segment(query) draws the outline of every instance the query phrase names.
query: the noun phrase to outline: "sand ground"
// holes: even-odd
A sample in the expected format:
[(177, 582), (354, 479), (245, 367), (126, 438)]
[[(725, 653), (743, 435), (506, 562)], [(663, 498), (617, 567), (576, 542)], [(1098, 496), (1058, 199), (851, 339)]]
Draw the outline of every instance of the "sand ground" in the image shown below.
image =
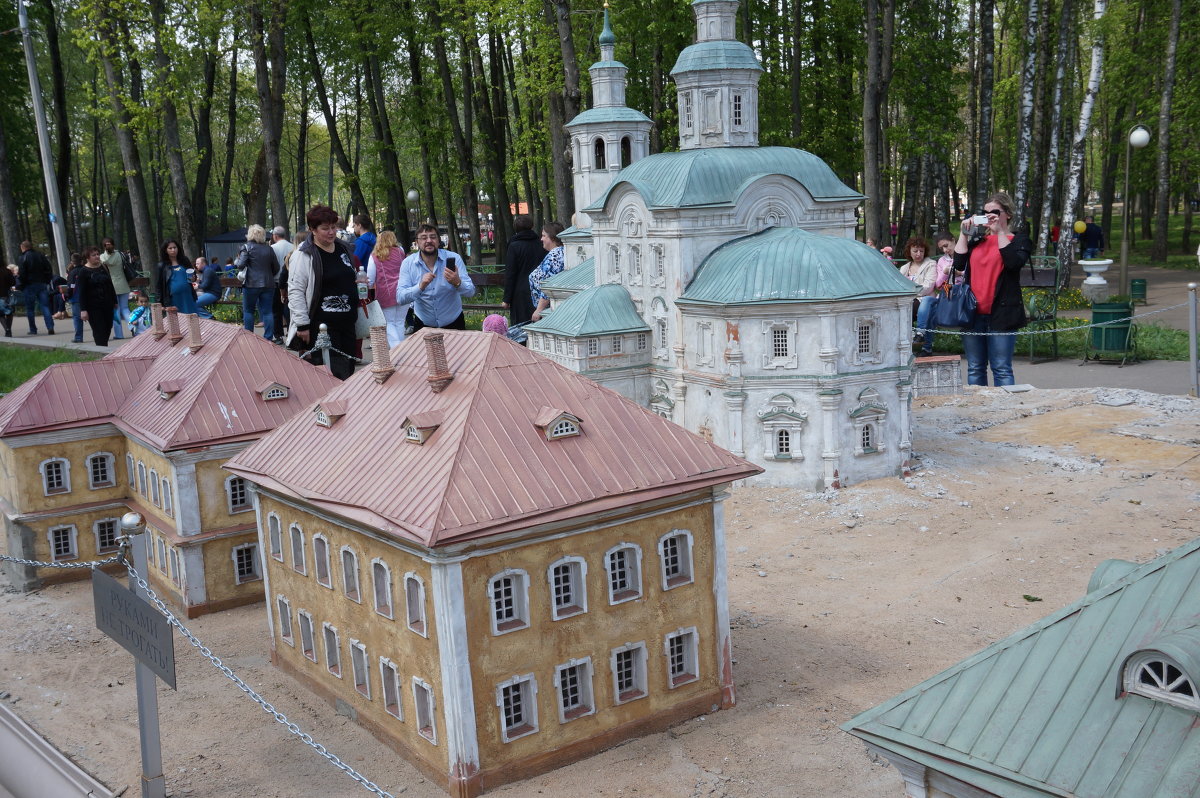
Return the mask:
[[(1095, 567), (1108, 557), (1145, 561), (1200, 535), (1200, 408), (1195, 399), (1119, 389), (1038, 390), (1021, 394), (974, 389), (961, 396), (918, 399), (914, 415), (914, 451), (920, 466), (909, 480), (879, 480), (817, 495), (771, 488), (736, 488), (726, 508), (737, 705), (490, 794), (501, 796), (850, 796), (899, 798), (904, 790), (896, 770), (868, 756), (862, 743), (838, 730), (838, 724), (1081, 596)], [(28, 594), (0, 593), (0, 698), (112, 790), (138, 795), (138, 744), (132, 658), (95, 628), (88, 582)], [(164, 764), (169, 794), (177, 796), (349, 796), (369, 794), (288, 734), (182, 640), (176, 640), (179, 691), (159, 690)], [(361, 729), (269, 664), (264, 613), (253, 606), (198, 619), (188, 624), (228, 665), (328, 748), (394, 795), (442, 797), (442, 790)]]

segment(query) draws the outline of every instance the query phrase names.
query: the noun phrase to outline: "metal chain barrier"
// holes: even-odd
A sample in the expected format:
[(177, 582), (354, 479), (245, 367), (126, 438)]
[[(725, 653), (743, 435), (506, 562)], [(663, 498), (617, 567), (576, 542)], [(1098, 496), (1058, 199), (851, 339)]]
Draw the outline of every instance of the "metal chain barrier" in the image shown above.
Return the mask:
[(324, 324), (322, 324), (312, 348), (298, 355), (301, 359), (308, 359), (311, 354), (325, 350), (342, 356), (352, 361), (357, 365), (366, 365), (370, 363), (370, 360), (363, 358), (359, 358), (340, 351), (332, 346), (331, 339)]
[(122, 553), (104, 560), (72, 563), (57, 563), (36, 561), (0, 555), (0, 560), (31, 566), (49, 568), (86, 568), (90, 569), (109, 564), (123, 562), (129, 574), (145, 592), (149, 600), (167, 620), (170, 625), (175, 627), (203, 656), (252, 700), (301, 741), (369, 791), (381, 798), (396, 798), (392, 794), (382, 789), (348, 765), (279, 711), (239, 677), (215, 655), (176, 617), (145, 580), (137, 572), (133, 565), (124, 560), (124, 549), (128, 544), (122, 539)]
[[(1113, 325), (1134, 323), (1144, 318), (1182, 307), (1187, 307), (1187, 302), (1161, 308), (1126, 318), (1056, 329), (1020, 330), (1008, 332), (979, 332), (939, 328), (932, 330), (937, 335), (982, 336), (1059, 334), (1069, 332)], [(913, 324), (912, 330), (918, 333), (922, 330)]]

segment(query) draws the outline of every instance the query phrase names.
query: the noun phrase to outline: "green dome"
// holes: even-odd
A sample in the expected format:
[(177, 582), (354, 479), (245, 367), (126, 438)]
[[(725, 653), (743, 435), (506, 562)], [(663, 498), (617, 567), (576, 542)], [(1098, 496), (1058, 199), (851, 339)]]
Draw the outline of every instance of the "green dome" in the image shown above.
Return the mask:
[(606, 106), (586, 110), (582, 112), (564, 126), (569, 129), (578, 125), (589, 123), (642, 123), (651, 124), (651, 120), (641, 112), (624, 106)]
[(696, 43), (685, 48), (680, 54), (670, 74), (675, 76), (683, 72), (724, 69), (742, 69), (760, 72), (764, 70), (751, 47), (741, 42), (724, 40), (715, 40)]
[(585, 211), (603, 210), (609, 196), (617, 186), (627, 183), (636, 188), (648, 209), (661, 209), (729, 205), (735, 204), (743, 190), (757, 179), (772, 175), (783, 175), (796, 180), (818, 201), (861, 200), (862, 195), (843, 184), (825, 162), (817, 156), (802, 150), (784, 147), (718, 147), (661, 153), (641, 159), (622, 170), (612, 185)]
[(616, 39), (610, 25), (609, 10), (606, 4), (604, 10), (603, 25), (603, 29), (599, 37), (599, 45), (610, 45), (615, 44)]
[(706, 258), (677, 304), (721, 305), (832, 301), (892, 296), (913, 296), (917, 286), (900, 274), (894, 265), (871, 247), (851, 239), (809, 232), (798, 228), (775, 227), (728, 242), (715, 250)]

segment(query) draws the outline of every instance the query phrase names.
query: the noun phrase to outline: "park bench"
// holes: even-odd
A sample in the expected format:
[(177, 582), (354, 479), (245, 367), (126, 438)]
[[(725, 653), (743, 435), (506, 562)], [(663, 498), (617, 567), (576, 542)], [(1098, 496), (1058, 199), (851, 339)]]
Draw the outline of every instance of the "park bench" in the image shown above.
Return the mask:
[(1050, 330), (1052, 356), (1035, 360), (1034, 353), (1036, 335), (1028, 335), (1030, 364), (1059, 359), (1057, 331), (1057, 319), (1059, 294), (1061, 286), (1060, 279), (1060, 263), (1057, 257), (1049, 256), (1031, 256), (1028, 268), (1022, 268), (1020, 275), (1020, 287), (1034, 289), (1026, 302), (1026, 312), (1028, 319), (1026, 330), (1030, 333), (1045, 330)]

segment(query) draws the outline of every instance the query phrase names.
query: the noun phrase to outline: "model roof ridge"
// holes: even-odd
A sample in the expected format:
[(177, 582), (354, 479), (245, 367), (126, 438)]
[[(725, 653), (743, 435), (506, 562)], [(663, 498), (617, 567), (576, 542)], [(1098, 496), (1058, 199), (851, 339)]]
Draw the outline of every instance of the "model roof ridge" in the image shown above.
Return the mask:
[[(99, 371), (113, 372), (126, 392), (139, 384), (145, 372), (138, 370), (144, 361), (154, 361), (152, 356), (116, 360), (103, 359), (91, 361), (69, 362), (53, 364), (28, 380), (0, 399), (0, 435), (23, 434), (47, 427), (115, 417), (125, 399), (125, 393), (95, 391), (97, 385), (104, 385), (104, 379), (91, 375), (79, 378), (79, 385), (73, 389), (63, 384), (71, 374)], [(47, 398), (43, 389), (75, 390), (76, 397), (84, 398), (83, 387), (90, 388), (85, 397), (96, 402), (96, 412), (57, 413), (68, 409), (78, 411), (78, 402), (58, 404), (53, 397)], [(32, 411), (37, 418), (23, 417), (23, 411)], [(13, 427), (14, 420), (23, 422)]]

